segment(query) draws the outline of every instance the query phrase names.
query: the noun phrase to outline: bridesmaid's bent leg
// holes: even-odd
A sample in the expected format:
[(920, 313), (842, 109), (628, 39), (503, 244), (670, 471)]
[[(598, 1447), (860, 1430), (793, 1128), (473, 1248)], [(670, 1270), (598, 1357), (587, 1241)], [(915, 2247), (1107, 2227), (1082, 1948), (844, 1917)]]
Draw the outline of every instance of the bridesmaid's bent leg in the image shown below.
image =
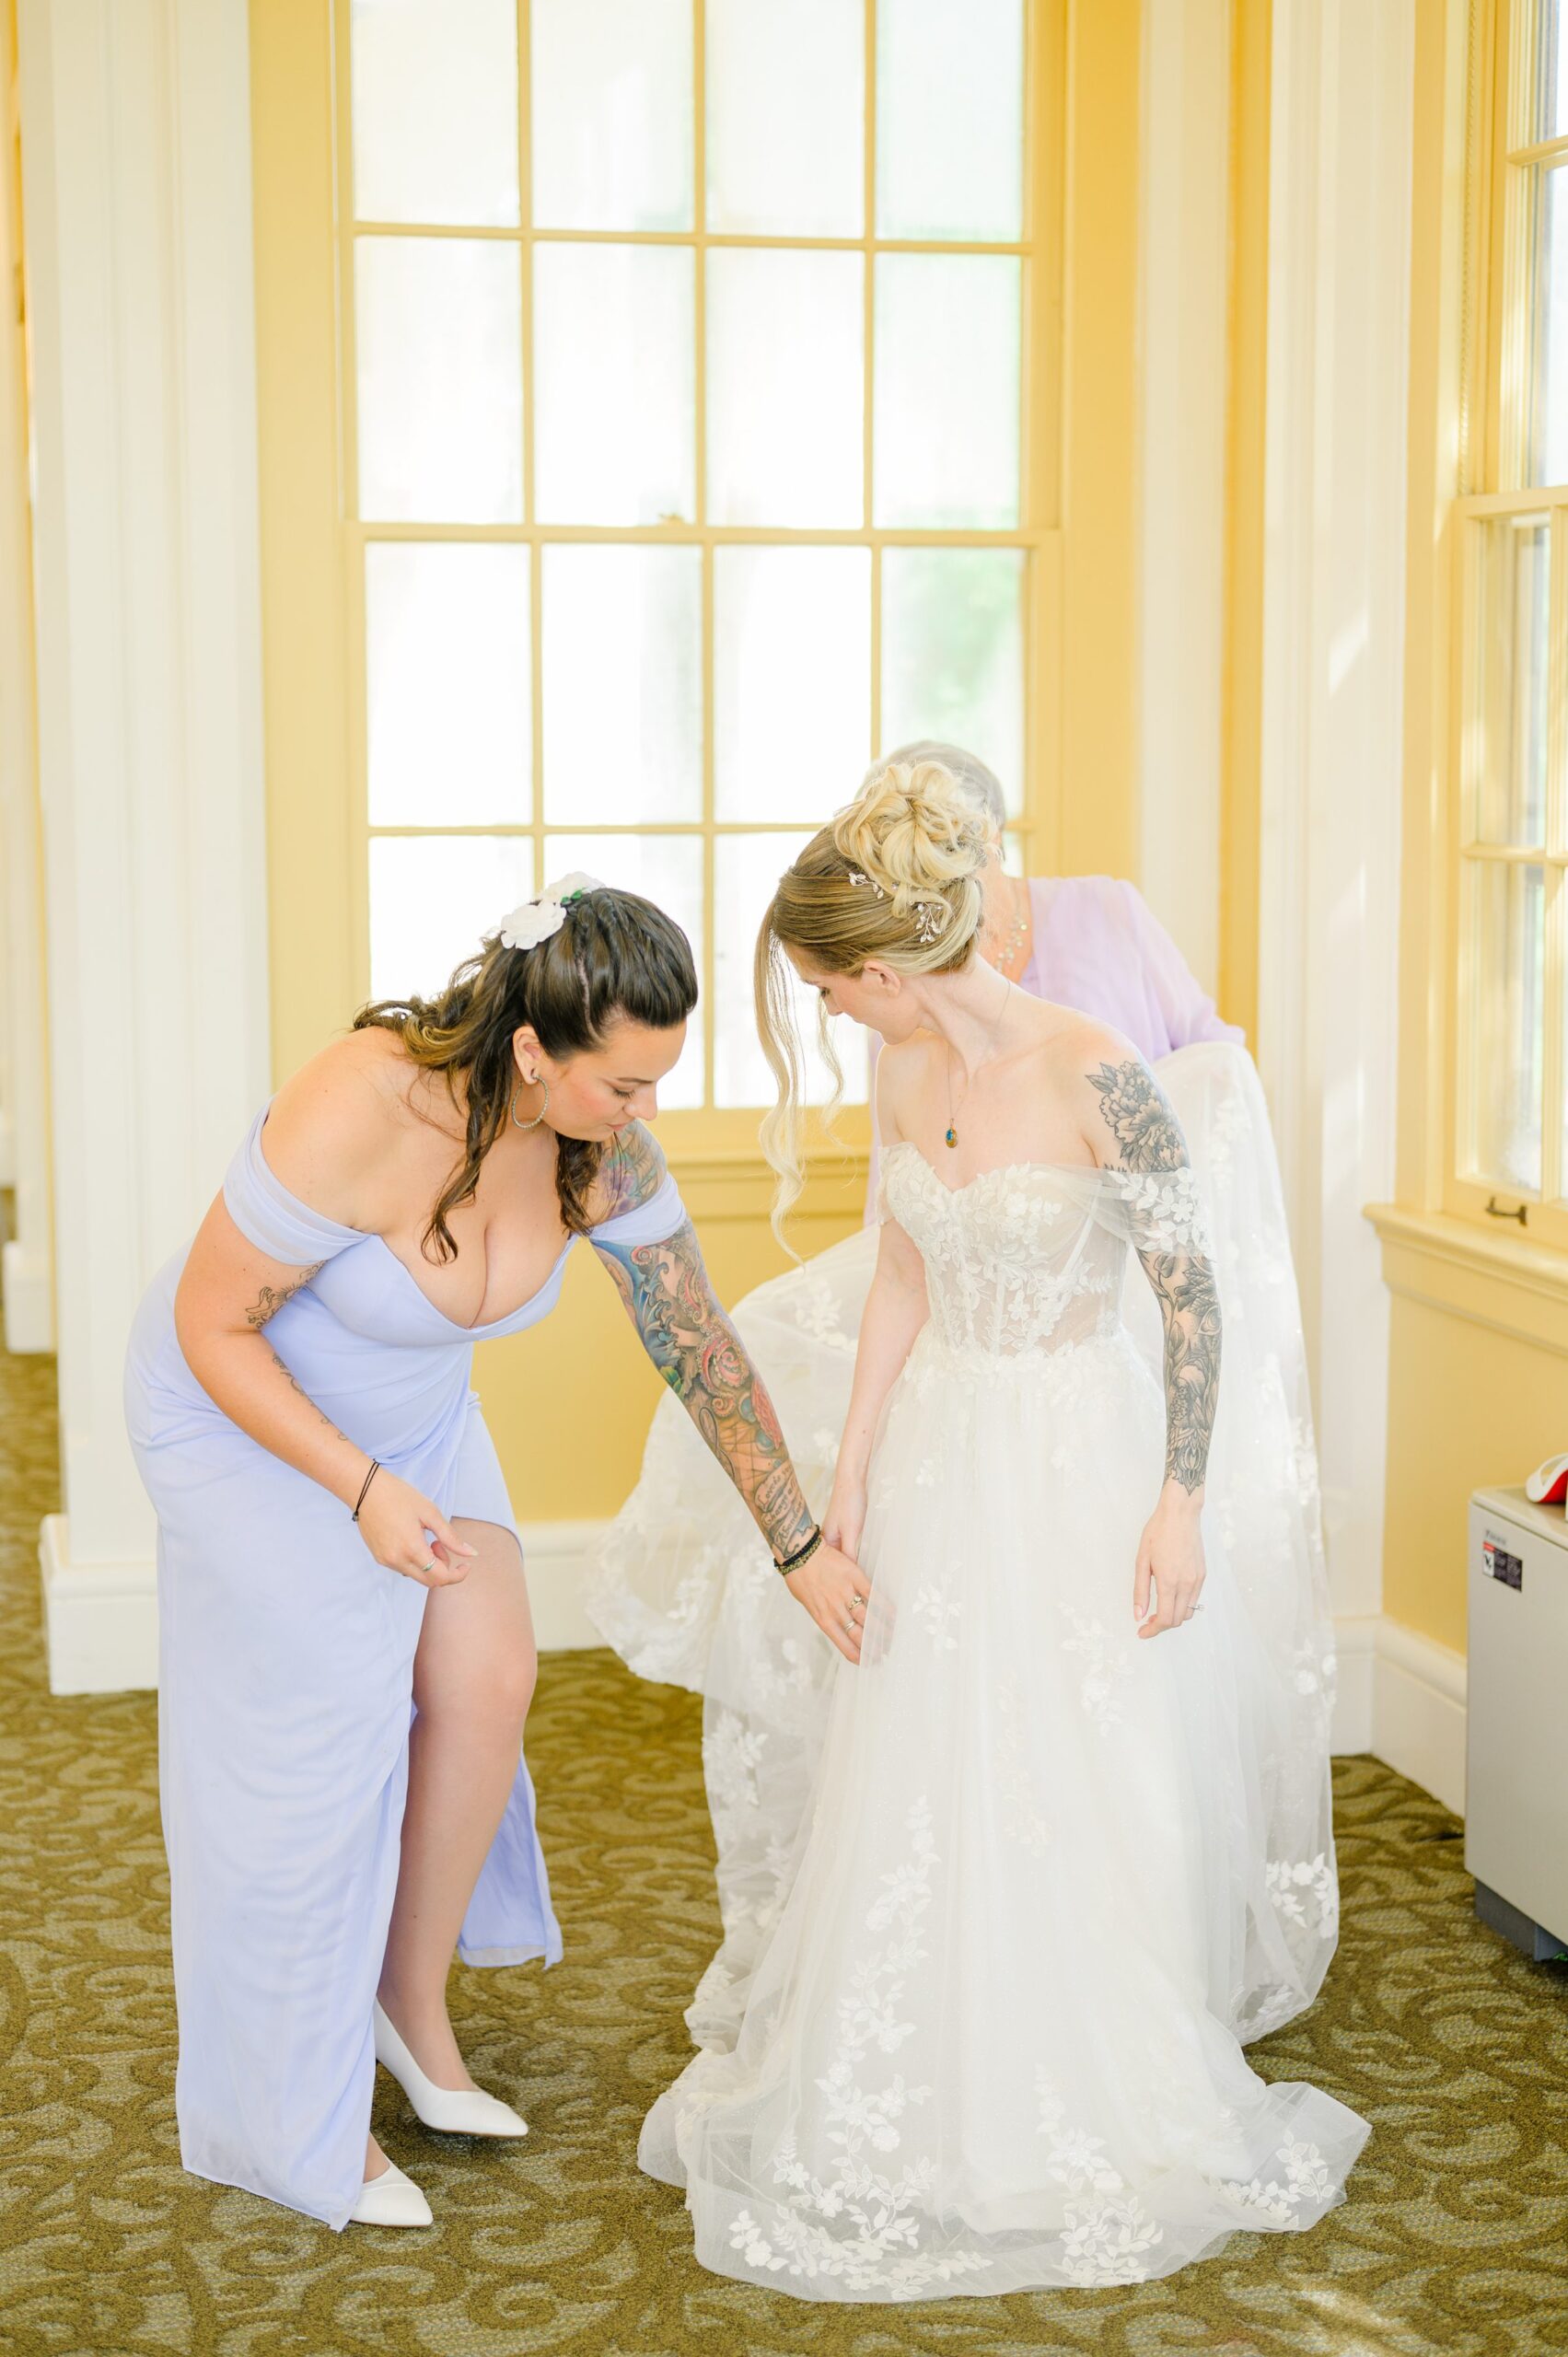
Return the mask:
[(402, 1829), (401, 1869), (380, 1981), (380, 2002), (423, 2070), (439, 2087), (471, 2088), (447, 2018), (446, 1994), (448, 1973), (466, 1910), (511, 1793), (538, 1665), (522, 1557), (512, 1534), (492, 1523), (455, 1518), (457, 1534), (478, 1550), (462, 1583), (429, 1593), (413, 1670), (414, 1719), (410, 1738), (408, 1794)]

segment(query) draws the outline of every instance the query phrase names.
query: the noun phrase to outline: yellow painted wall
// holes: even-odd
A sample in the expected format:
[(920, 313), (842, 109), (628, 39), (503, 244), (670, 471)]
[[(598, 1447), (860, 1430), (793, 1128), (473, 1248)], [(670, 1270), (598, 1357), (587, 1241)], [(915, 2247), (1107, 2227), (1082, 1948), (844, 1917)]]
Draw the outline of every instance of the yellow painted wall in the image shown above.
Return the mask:
[[(476, 1382), (519, 1513), (530, 1520), (569, 1520), (615, 1512), (633, 1483), (659, 1387), (610, 1282), (588, 1248), (573, 1252), (560, 1306), (551, 1320), (521, 1337), (482, 1345), (476, 1354)], [(687, 1167), (681, 1181), (719, 1296), (729, 1303), (788, 1265), (767, 1225), (764, 1181), (754, 1173), (704, 1175)], [(836, 1178), (823, 1170), (813, 1182), (807, 1214), (791, 1232), (802, 1255), (823, 1248), (857, 1226), (864, 1190), (863, 1163), (857, 1155)]]
[(1516, 1484), (1546, 1456), (1568, 1448), (1568, 1353), (1529, 1343), (1432, 1304), (1396, 1296), (1392, 1305), (1391, 1368), (1383, 1608), (1390, 1618), (1460, 1652), (1466, 1649), (1467, 1503), (1475, 1488)]
[(1272, 0), (1235, 0), (1231, 17), (1229, 332), (1226, 381), (1226, 445), (1219, 965), (1217, 1002), (1221, 1014), (1257, 1039), (1261, 760), (1263, 586)]
[[(1029, 521), (1061, 536), (1038, 555), (1029, 671), (1035, 691), (1030, 800), (1038, 865), (1131, 873), (1134, 853), (1134, 447), (1140, 0), (1028, 0), (1039, 110), (1033, 234), (1043, 249), (1032, 273), (1027, 334), (1042, 435), (1026, 457)], [(346, 638), (332, 140), (333, 28), (331, 0), (250, 0), (264, 676), (274, 1070), (281, 1080), (353, 1017), (358, 958), (348, 912), (357, 906), (363, 844), (352, 817), (353, 686)], [(610, 1514), (633, 1480), (656, 1387), (611, 1288), (587, 1251), (575, 1254), (560, 1312), (538, 1333), (481, 1349), (476, 1376), (521, 1515), (533, 1521)], [(770, 1186), (748, 1121), (678, 1115), (660, 1126), (723, 1297), (731, 1300), (785, 1264), (766, 1223)], [(842, 1120), (849, 1162), (825, 1149), (815, 1157), (796, 1243), (804, 1253), (831, 1243), (859, 1219), (866, 1127), (863, 1111)]]
[(1063, 528), (1061, 786), (1052, 864), (1063, 872), (1137, 875), (1136, 744), (1137, 236), (1142, 17), (1138, 0), (1077, 0), (1067, 11), (1063, 352)]

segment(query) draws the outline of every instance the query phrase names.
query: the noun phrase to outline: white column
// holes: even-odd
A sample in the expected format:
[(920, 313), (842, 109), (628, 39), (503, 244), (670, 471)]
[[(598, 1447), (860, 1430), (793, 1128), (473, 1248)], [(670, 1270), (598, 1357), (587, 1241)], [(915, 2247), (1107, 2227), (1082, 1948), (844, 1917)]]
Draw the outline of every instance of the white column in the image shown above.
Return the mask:
[(1399, 827), (1401, 733), (1405, 460), (1414, 0), (1275, 0), (1273, 20), (1265, 520), (1260, 1052), (1283, 1168), (1314, 1374), (1333, 1600), (1338, 1616), (1375, 1615), (1379, 1607), (1389, 1320), (1376, 1242), (1361, 1207), (1393, 1191)]
[(40, 778), (45, 857), (64, 1515), (46, 1523), (41, 1546), (56, 1689), (100, 1689), (151, 1681), (153, 1524), (124, 1437), (120, 1386), (126, 1333), (146, 1280), (195, 1226), (268, 1081), (247, 14), (243, 0), (20, 0), (19, 29), (25, 190), (34, 361)]
[(1207, 989), (1214, 991), (1218, 970), (1224, 631), (1229, 193), (1230, 0), (1144, 0), (1143, 52), (1140, 328), (1139, 846), (1141, 888)]
[[(0, 966), (0, 1180), (14, 1189), (15, 1232), (6, 1242), (0, 1269), (6, 1348), (13, 1352), (47, 1352), (53, 1347), (49, 1127), (43, 972), (43, 932), (36, 758), (25, 369), (22, 324), (14, 300), (0, 303), (0, 901), (5, 936)], [(0, 171), (0, 285), (9, 295), (20, 286), (20, 225), (14, 214), (10, 171)]]

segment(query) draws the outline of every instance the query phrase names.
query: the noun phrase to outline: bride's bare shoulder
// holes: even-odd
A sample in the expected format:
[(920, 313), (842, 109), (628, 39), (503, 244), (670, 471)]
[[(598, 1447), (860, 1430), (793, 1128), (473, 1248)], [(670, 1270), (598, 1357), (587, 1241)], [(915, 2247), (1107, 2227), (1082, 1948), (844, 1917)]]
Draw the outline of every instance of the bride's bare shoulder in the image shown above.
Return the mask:
[(1156, 1077), (1134, 1044), (1111, 1025), (1063, 1009), (1068, 1018), (1047, 1038), (1042, 1049), (1054, 1087), (1097, 1164), (1138, 1168), (1163, 1167), (1186, 1157), (1179, 1126)]
[(901, 1041), (884, 1044), (877, 1059), (875, 1105), (885, 1140), (909, 1134), (909, 1123), (902, 1116), (911, 1112), (939, 1067), (940, 1044), (934, 1035), (919, 1030)]

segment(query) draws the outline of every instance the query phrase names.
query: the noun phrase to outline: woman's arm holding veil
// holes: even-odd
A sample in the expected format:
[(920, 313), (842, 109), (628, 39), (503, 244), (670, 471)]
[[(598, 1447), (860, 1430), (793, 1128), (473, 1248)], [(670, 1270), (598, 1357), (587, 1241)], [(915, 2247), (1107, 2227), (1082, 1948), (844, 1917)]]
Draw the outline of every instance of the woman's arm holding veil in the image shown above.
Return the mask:
[(830, 1536), (851, 1555), (857, 1551), (864, 1522), (866, 1481), (873, 1445), (886, 1400), (929, 1313), (923, 1258), (903, 1228), (890, 1218), (882, 1224), (877, 1267), (861, 1325), (851, 1401), (838, 1459), (832, 1495), (824, 1526)]
[[(631, 1245), (600, 1234), (593, 1237), (596, 1253), (610, 1271), (652, 1364), (682, 1404), (739, 1493), (778, 1562), (786, 1560), (809, 1541), (815, 1527), (765, 1385), (712, 1287), (693, 1225), (684, 1217), (671, 1235), (656, 1242)], [(824, 1534), (824, 1542), (787, 1581), (790, 1589), (848, 1659), (858, 1660), (860, 1635), (850, 1604), (865, 1585), (854, 1565)], [(637, 1207), (656, 1193), (665, 1178), (665, 1157), (640, 1123), (623, 1133), (603, 1173), (610, 1216)]]

